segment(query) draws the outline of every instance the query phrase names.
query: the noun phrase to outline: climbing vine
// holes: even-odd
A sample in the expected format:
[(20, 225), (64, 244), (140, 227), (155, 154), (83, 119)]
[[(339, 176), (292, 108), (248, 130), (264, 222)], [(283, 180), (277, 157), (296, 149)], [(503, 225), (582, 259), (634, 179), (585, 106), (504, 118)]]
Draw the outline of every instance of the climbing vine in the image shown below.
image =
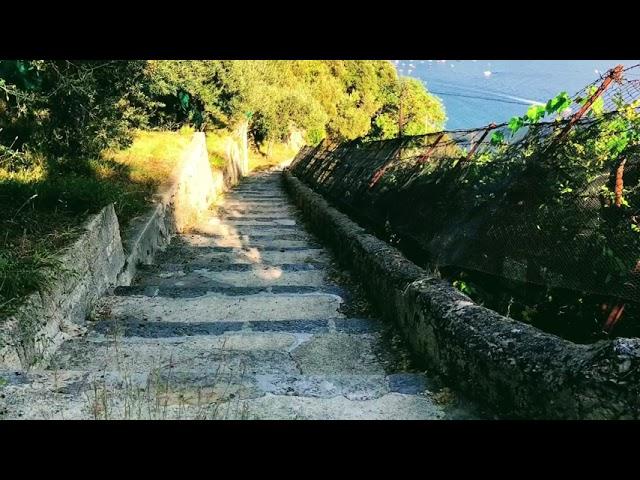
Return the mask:
[[(620, 96), (613, 96), (614, 110), (607, 112), (602, 97), (593, 100), (584, 118), (573, 126), (562, 139), (560, 134), (569, 122), (570, 115), (584, 106), (596, 90), (595, 86), (586, 90), (586, 96), (572, 98), (563, 91), (543, 105), (532, 105), (524, 115), (511, 118), (504, 128), (492, 132), (488, 147), (474, 158), (465, 180), (475, 192), (474, 206), (492, 208), (503, 221), (511, 217), (510, 242), (530, 246), (535, 265), (543, 266), (541, 281), (554, 275), (568, 285), (570, 277), (581, 278), (584, 290), (596, 292), (608, 291), (615, 297), (640, 298), (639, 261), (637, 254), (640, 250), (640, 164), (637, 157), (640, 152), (640, 99), (628, 103)], [(456, 276), (453, 285), (466, 293), (491, 302), (487, 292), (468, 278)], [(522, 310), (529, 319), (535, 318), (536, 309), (528, 305)], [(549, 296), (547, 303), (558, 302), (557, 298)], [(524, 128), (528, 129), (524, 136), (517, 134)]]

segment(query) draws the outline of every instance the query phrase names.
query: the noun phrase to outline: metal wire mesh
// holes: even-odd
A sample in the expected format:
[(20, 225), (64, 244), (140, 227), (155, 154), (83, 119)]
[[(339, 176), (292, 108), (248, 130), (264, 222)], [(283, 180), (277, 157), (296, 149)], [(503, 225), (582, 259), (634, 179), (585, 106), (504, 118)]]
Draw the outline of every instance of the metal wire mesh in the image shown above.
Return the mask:
[[(602, 95), (601, 113), (574, 118), (585, 95), (592, 95), (599, 82), (585, 88), (574, 97), (573, 116), (532, 124), (512, 135), (506, 124), (492, 125), (478, 129), (448, 131), (390, 140), (305, 147), (290, 166), (295, 175), (324, 196), (403, 248), (432, 265), (462, 267), (535, 284), (609, 295), (618, 298), (640, 302), (640, 235), (635, 216), (640, 215), (638, 122), (629, 122), (629, 112), (622, 112), (621, 107), (630, 105), (637, 113), (640, 94), (639, 67), (628, 68)], [(601, 154), (601, 149), (628, 132), (633, 140), (614, 155)], [(623, 196), (613, 198), (622, 159), (624, 159), (624, 207), (618, 204)], [(624, 120), (625, 130), (610, 128)]]

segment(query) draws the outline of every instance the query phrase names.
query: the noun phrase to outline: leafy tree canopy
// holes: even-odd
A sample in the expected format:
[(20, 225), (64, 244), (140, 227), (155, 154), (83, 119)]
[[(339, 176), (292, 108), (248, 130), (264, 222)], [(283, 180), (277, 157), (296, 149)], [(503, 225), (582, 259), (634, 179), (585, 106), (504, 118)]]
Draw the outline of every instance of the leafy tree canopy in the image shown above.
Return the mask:
[(243, 123), (255, 143), (286, 140), (294, 129), (303, 132), (308, 143), (315, 144), (325, 138), (336, 142), (358, 138), (388, 138), (398, 135), (401, 121), (403, 134), (410, 135), (426, 133), (443, 127), (445, 119), (444, 110), (439, 100), (428, 93), (420, 81), (398, 77), (393, 65), (388, 61), (332, 60), (292, 61), (222, 60), (82, 61), (2, 60), (0, 64), (0, 162), (18, 164), (30, 153), (38, 153), (55, 163), (56, 167), (79, 165), (109, 147), (124, 146), (130, 141), (132, 128), (140, 127), (174, 129), (186, 124), (199, 128), (222, 127), (234, 129)]

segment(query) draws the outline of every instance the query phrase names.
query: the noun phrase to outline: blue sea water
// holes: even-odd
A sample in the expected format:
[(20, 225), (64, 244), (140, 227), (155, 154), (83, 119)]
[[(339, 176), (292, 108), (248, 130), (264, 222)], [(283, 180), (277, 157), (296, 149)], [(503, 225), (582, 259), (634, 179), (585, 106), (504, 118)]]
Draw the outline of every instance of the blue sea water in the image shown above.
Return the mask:
[(626, 67), (639, 63), (639, 60), (454, 60), (394, 60), (398, 73), (420, 79), (425, 83), (428, 89), (442, 100), (445, 106), (448, 119), (446, 129), (462, 129), (478, 127), (494, 122), (499, 123), (507, 121), (514, 115), (522, 115), (532, 104), (545, 102), (563, 90), (572, 95), (588, 84), (598, 79), (608, 70), (621, 63)]

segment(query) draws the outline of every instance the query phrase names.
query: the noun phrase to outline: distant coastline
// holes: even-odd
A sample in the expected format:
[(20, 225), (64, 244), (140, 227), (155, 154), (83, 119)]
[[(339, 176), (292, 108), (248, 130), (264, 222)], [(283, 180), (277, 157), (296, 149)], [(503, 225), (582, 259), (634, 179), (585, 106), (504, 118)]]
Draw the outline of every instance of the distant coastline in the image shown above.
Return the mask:
[(510, 117), (524, 113), (529, 105), (543, 103), (561, 91), (573, 94), (617, 64), (631, 65), (640, 62), (640, 60), (497, 60), (395, 60), (393, 62), (399, 74), (412, 76), (425, 82), (428, 90), (441, 99), (445, 106), (448, 119), (447, 129), (473, 128), (491, 123), (508, 121)]

